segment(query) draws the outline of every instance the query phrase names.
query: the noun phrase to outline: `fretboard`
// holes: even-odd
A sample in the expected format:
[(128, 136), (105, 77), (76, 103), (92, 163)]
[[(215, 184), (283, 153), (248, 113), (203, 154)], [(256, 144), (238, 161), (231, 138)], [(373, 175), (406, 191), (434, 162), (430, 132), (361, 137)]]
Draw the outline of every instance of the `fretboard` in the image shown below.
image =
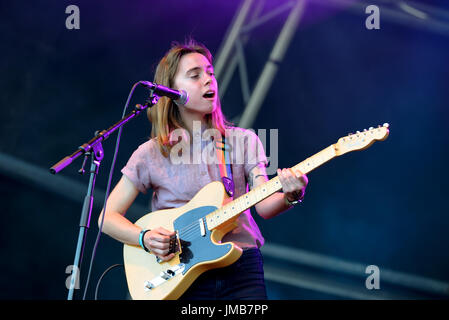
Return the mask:
[[(256, 204), (282, 189), (282, 187), (278, 175), (263, 184), (256, 187), (247, 193), (228, 203), (222, 207), (211, 213), (206, 216), (207, 228), (212, 230), (229, 221)], [(335, 157), (336, 157), (335, 146), (331, 145), (300, 163), (292, 167), (293, 170), (299, 169), (302, 173), (306, 174)]]

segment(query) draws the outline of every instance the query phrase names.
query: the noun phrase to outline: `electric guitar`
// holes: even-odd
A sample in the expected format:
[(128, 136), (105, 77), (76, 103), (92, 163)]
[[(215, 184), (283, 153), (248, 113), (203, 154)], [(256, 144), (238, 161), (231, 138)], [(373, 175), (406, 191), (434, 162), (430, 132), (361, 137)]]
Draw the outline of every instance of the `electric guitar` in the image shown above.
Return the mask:
[[(184, 206), (177, 208), (161, 210), (147, 214), (134, 223), (144, 229), (153, 229), (160, 226), (175, 232), (175, 236), (171, 240), (170, 250), (175, 253), (175, 257), (168, 261), (162, 262), (153, 254), (147, 252), (139, 246), (124, 244), (124, 260), (125, 270), (129, 291), (133, 299), (146, 300), (178, 299), (203, 272), (211, 269), (225, 267), (235, 262), (242, 255), (242, 249), (231, 242), (220, 243), (225, 234), (237, 226), (235, 222), (239, 214), (283, 188), (277, 176), (234, 200), (230, 199), (220, 181), (214, 181), (204, 187)], [(339, 138), (337, 143), (331, 145), (293, 167), (294, 170), (298, 169), (305, 174), (336, 157), (352, 151), (363, 150), (369, 147), (376, 141), (385, 140), (389, 134), (388, 124)]]

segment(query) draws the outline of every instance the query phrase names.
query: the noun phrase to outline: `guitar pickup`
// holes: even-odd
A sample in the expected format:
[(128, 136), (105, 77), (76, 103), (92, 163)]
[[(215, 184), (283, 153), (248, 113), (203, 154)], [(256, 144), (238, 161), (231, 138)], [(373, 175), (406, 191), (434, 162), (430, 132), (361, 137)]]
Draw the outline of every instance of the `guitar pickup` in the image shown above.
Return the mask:
[(202, 217), (198, 222), (199, 222), (200, 230), (200, 234), (203, 238), (206, 234), (206, 232), (204, 220)]

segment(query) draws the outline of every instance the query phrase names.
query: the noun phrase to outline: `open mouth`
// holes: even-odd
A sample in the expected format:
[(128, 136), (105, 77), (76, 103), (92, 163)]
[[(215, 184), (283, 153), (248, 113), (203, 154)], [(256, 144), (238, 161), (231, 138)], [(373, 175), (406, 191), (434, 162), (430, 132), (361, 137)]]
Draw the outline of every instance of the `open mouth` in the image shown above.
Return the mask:
[(208, 91), (204, 94), (203, 95), (204, 98), (209, 99), (213, 99), (215, 96), (215, 91), (210, 90)]

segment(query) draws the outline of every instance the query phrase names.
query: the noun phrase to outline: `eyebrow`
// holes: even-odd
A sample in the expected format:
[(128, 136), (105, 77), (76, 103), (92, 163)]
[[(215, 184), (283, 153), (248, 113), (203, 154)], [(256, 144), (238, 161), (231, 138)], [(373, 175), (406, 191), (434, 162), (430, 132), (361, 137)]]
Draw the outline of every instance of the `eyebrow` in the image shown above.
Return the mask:
[[(192, 72), (201, 70), (202, 68), (198, 66), (193, 68), (192, 68), (187, 71), (186, 74), (188, 74)], [(206, 70), (211, 69), (213, 69), (213, 66), (212, 65), (208, 65), (207, 67), (206, 65)]]

